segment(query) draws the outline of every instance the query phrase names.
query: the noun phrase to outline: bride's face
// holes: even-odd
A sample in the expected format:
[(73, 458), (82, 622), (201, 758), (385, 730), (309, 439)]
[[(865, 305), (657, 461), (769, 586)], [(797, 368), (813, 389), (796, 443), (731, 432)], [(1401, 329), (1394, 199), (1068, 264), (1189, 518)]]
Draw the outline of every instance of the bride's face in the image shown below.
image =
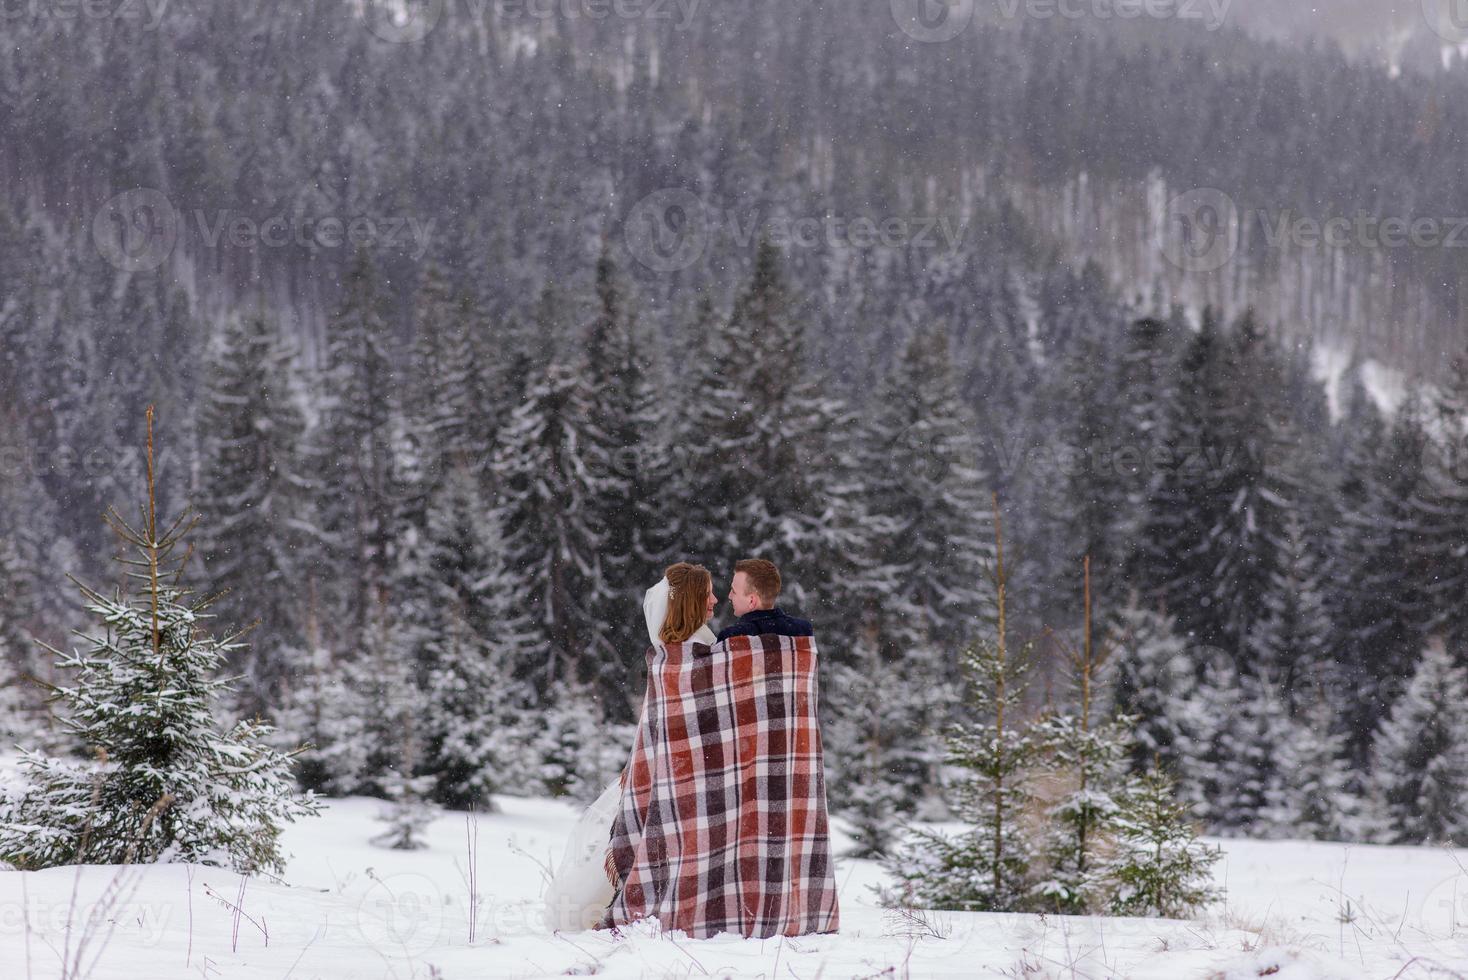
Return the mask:
[(711, 588), (707, 599), (706, 616), (705, 622), (710, 621), (718, 604), (717, 598)]

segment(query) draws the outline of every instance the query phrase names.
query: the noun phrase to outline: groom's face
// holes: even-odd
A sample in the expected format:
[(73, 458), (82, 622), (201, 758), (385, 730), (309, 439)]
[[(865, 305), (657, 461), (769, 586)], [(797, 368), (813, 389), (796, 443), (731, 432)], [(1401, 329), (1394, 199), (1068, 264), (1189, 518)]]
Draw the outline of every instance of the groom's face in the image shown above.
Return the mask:
[(754, 610), (761, 608), (761, 598), (752, 588), (745, 573), (736, 571), (732, 579), (729, 597), (735, 616), (742, 616)]

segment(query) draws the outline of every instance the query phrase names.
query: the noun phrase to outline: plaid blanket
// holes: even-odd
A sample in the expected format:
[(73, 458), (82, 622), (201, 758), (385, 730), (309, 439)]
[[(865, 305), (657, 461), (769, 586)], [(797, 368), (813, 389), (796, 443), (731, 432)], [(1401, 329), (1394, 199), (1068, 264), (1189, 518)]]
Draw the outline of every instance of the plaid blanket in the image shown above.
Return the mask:
[(656, 916), (661, 926), (701, 939), (725, 931), (758, 938), (838, 931), (839, 911), (829, 839), (821, 737), (818, 722), (817, 652), (814, 637), (770, 636), (734, 636), (711, 647), (692, 642), (648, 650), (648, 691), (624, 781), (620, 809), (613, 822), (607, 871), (616, 892), (597, 928), (612, 928), (646, 916)]

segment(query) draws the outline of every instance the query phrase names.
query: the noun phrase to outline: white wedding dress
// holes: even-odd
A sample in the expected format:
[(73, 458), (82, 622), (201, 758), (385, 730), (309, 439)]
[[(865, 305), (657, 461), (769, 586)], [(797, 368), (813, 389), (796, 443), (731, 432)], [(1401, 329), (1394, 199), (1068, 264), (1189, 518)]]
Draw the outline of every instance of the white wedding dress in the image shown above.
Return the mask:
[[(544, 915), (546, 927), (551, 931), (580, 931), (595, 928), (615, 893), (605, 870), (612, 824), (621, 803), (620, 773), (581, 815), (571, 834), (556, 872), (546, 889)], [(662, 646), (657, 635), (666, 616), (670, 586), (664, 578), (646, 592), (643, 606), (650, 642), (657, 647)], [(717, 639), (706, 623), (691, 637), (692, 641), (713, 645)]]

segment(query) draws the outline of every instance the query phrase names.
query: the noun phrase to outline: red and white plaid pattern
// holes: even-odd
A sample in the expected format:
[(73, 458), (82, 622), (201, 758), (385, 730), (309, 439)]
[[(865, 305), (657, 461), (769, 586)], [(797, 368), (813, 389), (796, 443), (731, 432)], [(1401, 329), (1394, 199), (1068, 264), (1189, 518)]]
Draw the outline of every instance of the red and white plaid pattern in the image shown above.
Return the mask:
[(598, 928), (610, 928), (653, 915), (663, 926), (700, 939), (725, 931), (758, 938), (837, 932), (840, 915), (830, 846), (818, 708), (817, 650), (813, 637), (736, 636), (713, 646), (687, 642), (648, 650), (648, 691), (624, 782), (620, 811), (613, 822), (608, 872), (617, 890)]

